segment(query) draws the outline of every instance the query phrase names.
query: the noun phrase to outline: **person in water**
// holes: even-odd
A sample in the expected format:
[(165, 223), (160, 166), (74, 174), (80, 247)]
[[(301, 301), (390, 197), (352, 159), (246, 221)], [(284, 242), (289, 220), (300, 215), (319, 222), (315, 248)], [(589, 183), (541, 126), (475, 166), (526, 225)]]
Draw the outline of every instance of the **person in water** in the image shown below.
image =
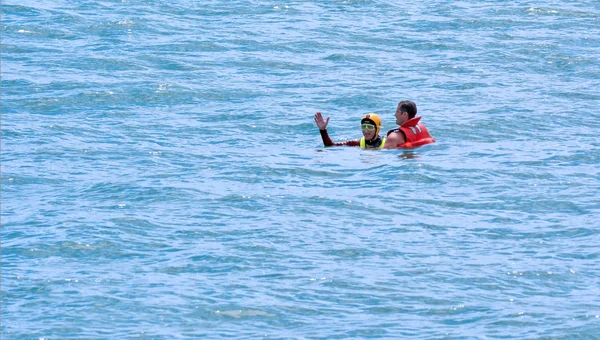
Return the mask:
[(363, 149), (378, 149), (383, 148), (386, 143), (386, 138), (382, 138), (378, 135), (382, 126), (380, 117), (374, 113), (365, 114), (361, 120), (361, 127), (363, 135), (362, 139), (351, 140), (343, 142), (335, 143), (331, 140), (326, 129), (330, 118), (324, 119), (321, 112), (317, 112), (314, 117), (315, 122), (319, 129), (325, 147), (334, 146), (359, 146)]
[(436, 142), (429, 133), (427, 129), (420, 121), (421, 117), (416, 117), (417, 111), (417, 107), (415, 103), (411, 101), (400, 101), (395, 112), (396, 124), (400, 126), (387, 132), (386, 139), (385, 148), (412, 148)]

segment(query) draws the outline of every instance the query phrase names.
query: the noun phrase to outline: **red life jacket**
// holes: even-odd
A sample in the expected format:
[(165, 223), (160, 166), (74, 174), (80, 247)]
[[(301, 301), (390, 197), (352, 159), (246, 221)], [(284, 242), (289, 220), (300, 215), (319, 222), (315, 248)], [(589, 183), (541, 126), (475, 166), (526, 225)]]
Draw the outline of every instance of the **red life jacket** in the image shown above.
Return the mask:
[(389, 136), (390, 133), (402, 131), (405, 136), (405, 143), (401, 144), (396, 147), (400, 148), (412, 148), (436, 142), (429, 133), (427, 129), (423, 124), (419, 123), (421, 117), (415, 117), (405, 122), (401, 127), (388, 131), (386, 136)]

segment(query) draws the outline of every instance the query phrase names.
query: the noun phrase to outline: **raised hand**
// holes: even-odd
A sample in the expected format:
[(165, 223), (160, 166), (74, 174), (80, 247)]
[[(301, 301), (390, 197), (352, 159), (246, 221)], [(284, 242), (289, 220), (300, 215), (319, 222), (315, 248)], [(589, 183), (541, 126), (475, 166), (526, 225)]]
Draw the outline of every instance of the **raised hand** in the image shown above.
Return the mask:
[(322, 115), (321, 112), (317, 112), (314, 117), (315, 122), (316, 124), (320, 130), (326, 130), (330, 117), (326, 117), (328, 118), (325, 120)]

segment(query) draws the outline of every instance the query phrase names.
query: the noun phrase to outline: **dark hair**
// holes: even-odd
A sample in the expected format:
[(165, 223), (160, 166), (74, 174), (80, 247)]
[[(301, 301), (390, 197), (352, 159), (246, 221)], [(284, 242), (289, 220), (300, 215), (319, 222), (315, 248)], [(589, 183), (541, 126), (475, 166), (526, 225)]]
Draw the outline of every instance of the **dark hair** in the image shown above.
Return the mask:
[(369, 118), (364, 118), (361, 120), (361, 124), (363, 124), (367, 123), (371, 124), (375, 126), (377, 126), (377, 123), (371, 119)]
[(411, 101), (405, 100), (407, 101), (400, 101), (398, 105), (398, 110), (399, 108), (401, 112), (407, 112), (409, 116), (409, 120), (415, 117), (417, 113), (417, 107), (415, 103)]

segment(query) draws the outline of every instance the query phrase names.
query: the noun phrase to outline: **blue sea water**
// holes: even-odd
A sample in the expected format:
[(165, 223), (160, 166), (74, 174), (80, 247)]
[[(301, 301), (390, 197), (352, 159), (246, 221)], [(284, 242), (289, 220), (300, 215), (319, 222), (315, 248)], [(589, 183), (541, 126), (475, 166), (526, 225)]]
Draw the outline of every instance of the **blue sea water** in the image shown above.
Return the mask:
[[(220, 339), (224, 338), (325, 339), (600, 339), (600, 1), (463, 1), (419, 0), (405, 3), (387, 0), (197, 1), (78, 0), (4, 1), (1, 5), (1, 171), (1, 339)], [(359, 118), (370, 111), (382, 115), (384, 130), (394, 128), (394, 110), (400, 100), (413, 100), (437, 143), (414, 150), (363, 151), (357, 148), (324, 148), (312, 116), (318, 110), (331, 117), (328, 130), (335, 141), (359, 138)]]

